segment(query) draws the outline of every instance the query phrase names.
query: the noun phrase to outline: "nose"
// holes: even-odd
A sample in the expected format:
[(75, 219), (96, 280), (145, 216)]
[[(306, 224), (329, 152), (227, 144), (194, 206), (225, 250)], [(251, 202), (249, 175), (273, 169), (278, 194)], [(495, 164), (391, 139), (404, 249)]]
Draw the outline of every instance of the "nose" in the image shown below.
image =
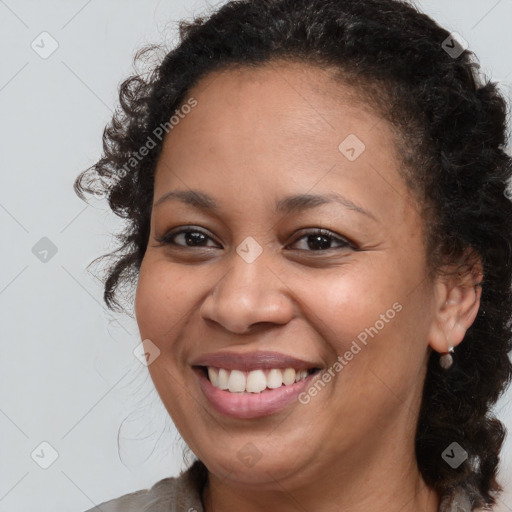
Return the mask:
[(266, 324), (283, 325), (291, 321), (294, 315), (293, 301), (290, 284), (285, 282), (268, 264), (267, 260), (262, 253), (255, 261), (248, 263), (235, 252), (229, 268), (217, 282), (200, 307), (200, 313), (203, 319), (214, 322), (233, 333), (241, 334), (252, 332), (257, 324)]

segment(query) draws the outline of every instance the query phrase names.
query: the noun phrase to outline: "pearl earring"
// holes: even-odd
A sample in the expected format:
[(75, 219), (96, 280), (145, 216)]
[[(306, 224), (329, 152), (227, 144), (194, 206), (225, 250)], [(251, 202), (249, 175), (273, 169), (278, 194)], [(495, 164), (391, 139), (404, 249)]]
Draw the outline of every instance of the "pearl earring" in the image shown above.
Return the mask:
[(447, 369), (451, 367), (453, 363), (453, 359), (452, 355), (454, 352), (454, 348), (451, 346), (449, 346), (448, 352), (442, 355), (441, 356), (439, 362), (441, 367), (446, 370)]

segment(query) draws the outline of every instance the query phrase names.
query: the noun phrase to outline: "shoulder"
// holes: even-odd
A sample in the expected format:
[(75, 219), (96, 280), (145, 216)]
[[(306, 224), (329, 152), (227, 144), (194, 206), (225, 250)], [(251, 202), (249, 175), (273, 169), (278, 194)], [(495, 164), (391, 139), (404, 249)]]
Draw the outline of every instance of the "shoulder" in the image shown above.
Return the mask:
[(170, 477), (160, 480), (147, 490), (139, 490), (99, 504), (84, 512), (203, 512), (201, 493), (206, 477), (206, 468), (200, 461), (196, 461), (192, 466), (177, 477)]

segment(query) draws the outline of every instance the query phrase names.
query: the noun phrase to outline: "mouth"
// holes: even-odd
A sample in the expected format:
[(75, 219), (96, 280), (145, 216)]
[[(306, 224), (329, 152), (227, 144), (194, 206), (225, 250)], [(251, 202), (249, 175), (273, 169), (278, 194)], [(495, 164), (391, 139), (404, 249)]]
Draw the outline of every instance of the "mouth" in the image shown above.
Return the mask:
[(299, 404), (299, 397), (321, 373), (322, 368), (319, 364), (299, 359), (274, 352), (255, 352), (243, 354), (227, 352), (206, 355), (193, 361), (191, 365), (198, 381), (199, 387), (206, 401), (205, 405), (214, 414), (243, 420), (254, 419), (275, 414)]
[(320, 371), (320, 368), (315, 367), (307, 369), (299, 368), (273, 368), (267, 369), (263, 368), (250, 371), (245, 371), (238, 369), (233, 369), (221, 368), (210, 366), (199, 366), (198, 368), (208, 380), (212, 386), (220, 390), (240, 394), (245, 394), (249, 393), (254, 394), (265, 393), (283, 387), (290, 386), (304, 380)]

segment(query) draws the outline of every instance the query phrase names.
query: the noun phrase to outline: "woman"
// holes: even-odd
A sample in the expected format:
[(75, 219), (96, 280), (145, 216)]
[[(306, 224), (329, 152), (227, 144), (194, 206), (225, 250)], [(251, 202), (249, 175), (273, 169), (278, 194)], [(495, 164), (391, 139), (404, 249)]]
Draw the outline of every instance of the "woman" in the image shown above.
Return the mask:
[(104, 132), (104, 156), (75, 181), (76, 193), (106, 193), (113, 211), (129, 221), (105, 283), (105, 301), (112, 310), (119, 307), (115, 291), (126, 281), (136, 285), (135, 312), (149, 371), (162, 401), (197, 461), (179, 477), (163, 479), (151, 488), (101, 504), (101, 511), (184, 510), (211, 511), (468, 511), (493, 506), (502, 487), (496, 477), (505, 428), (489, 411), (510, 381), (512, 204), (505, 192), (512, 162), (505, 152), (505, 103), (494, 84), (482, 78), (472, 57), (459, 40), (409, 4), (396, 0), (246, 0), (227, 3), (208, 18), (181, 24), (181, 41), (148, 76), (132, 76), (120, 86), (121, 109)]

